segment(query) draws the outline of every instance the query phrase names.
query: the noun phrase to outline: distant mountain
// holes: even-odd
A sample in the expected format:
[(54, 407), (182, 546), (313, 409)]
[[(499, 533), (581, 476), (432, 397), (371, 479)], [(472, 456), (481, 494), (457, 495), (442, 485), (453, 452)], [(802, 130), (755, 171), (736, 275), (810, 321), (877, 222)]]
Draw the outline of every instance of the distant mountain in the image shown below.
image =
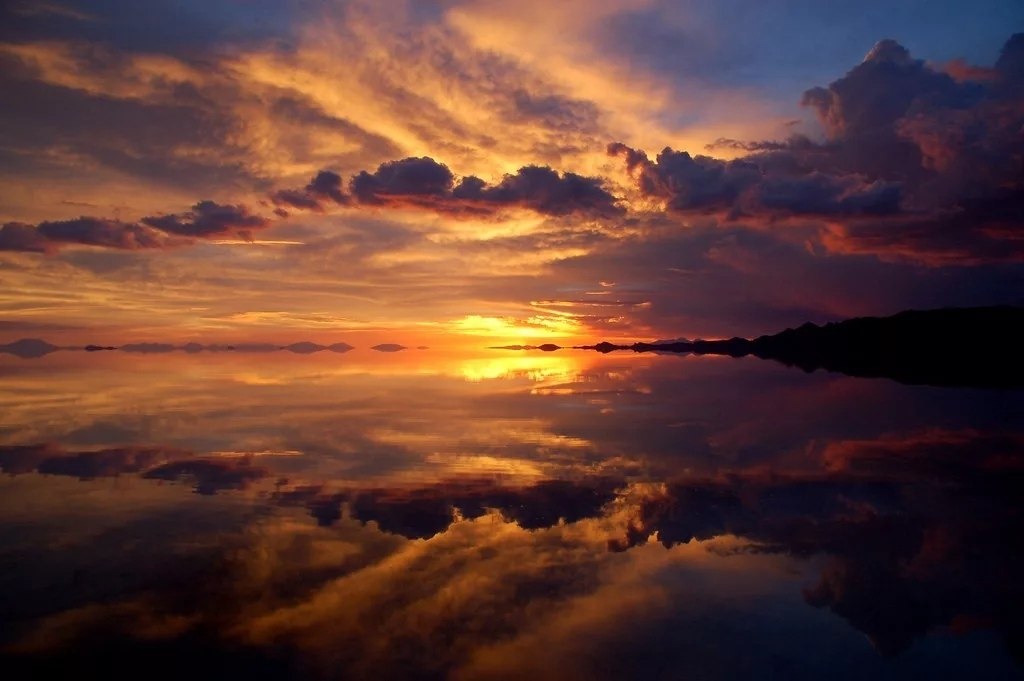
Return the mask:
[(679, 343), (692, 343), (693, 341), (684, 337), (673, 339), (665, 339), (653, 341), (649, 344), (654, 345), (671, 345)]
[[(131, 343), (119, 346), (108, 346), (92, 344), (81, 346), (73, 346), (61, 347), (53, 345), (42, 339), (22, 339), (8, 344), (0, 344), (0, 353), (8, 353), (27, 359), (38, 358), (59, 350), (69, 350), (90, 352), (111, 351), (119, 350), (125, 352), (143, 354), (160, 354), (180, 351), (190, 354), (196, 354), (206, 352), (224, 352), (257, 353), (286, 351), (301, 354), (310, 354), (326, 350), (336, 353), (344, 353), (355, 349), (351, 345), (341, 342), (332, 344), (327, 346), (308, 341), (298, 342), (283, 346), (271, 343), (242, 343), (234, 345), (218, 344), (205, 345), (197, 342), (189, 342), (179, 346), (168, 343), (149, 342)], [(402, 346), (388, 344), (377, 348), (386, 351), (394, 351), (406, 349)]]
[(119, 349), (125, 352), (142, 353), (167, 353), (175, 351), (177, 347), (171, 344), (150, 342), (145, 343), (137, 343), (122, 345)]
[(750, 355), (774, 360), (809, 371), (821, 369), (862, 377), (886, 377), (905, 383), (943, 386), (1024, 387), (1024, 308), (1007, 306), (970, 308), (950, 308), (922, 311), (906, 311), (890, 317), (863, 317), (819, 326), (811, 323), (753, 339), (737, 338), (713, 341), (680, 341), (672, 343), (636, 343), (632, 345), (598, 344), (581, 348), (605, 352), (628, 349), (637, 352), (668, 352), (725, 355), (739, 357)]
[(205, 348), (209, 351), (230, 351), (248, 353), (274, 352), (280, 350), (281, 346), (270, 343), (243, 343), (231, 345), (210, 345)]
[(0, 353), (4, 353), (11, 354), (26, 359), (38, 358), (47, 355), (60, 349), (44, 340), (35, 338), (30, 339), (26, 338), (4, 345), (0, 345)]
[(371, 347), (371, 349), (376, 351), (383, 352), (397, 352), (408, 349), (406, 347), (398, 344), (390, 343), (386, 343), (384, 344), (379, 344)]
[(295, 353), (302, 354), (309, 354), (321, 351), (326, 349), (326, 346), (321, 345), (311, 342), (305, 341), (291, 344), (283, 347), (282, 349)]

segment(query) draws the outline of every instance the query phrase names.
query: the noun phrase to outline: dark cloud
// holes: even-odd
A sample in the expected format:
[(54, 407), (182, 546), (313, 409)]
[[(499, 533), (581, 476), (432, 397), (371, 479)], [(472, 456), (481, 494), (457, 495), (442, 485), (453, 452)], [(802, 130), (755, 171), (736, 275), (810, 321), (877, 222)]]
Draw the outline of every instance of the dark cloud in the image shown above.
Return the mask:
[(353, 177), (350, 182), (350, 190), (360, 203), (378, 205), (396, 202), (407, 202), (416, 203), (418, 199), (443, 198), (449, 195), (454, 181), (454, 176), (447, 166), (428, 157), (412, 157), (381, 164), (373, 174), (363, 171)]
[(340, 175), (328, 170), (321, 170), (303, 189), (295, 190), (279, 190), (271, 195), (271, 199), (276, 206), (321, 212), (328, 202), (338, 205), (346, 205), (350, 202), (349, 197), (342, 190), (343, 181)]
[(176, 448), (132, 446), (83, 451), (67, 451), (55, 443), (36, 444), (0, 447), (0, 469), (11, 475), (28, 473), (34, 471), (45, 474), (76, 477), (80, 479), (90, 479), (100, 477), (111, 477), (127, 473), (138, 473), (170, 460), (188, 458), (193, 454)]
[(219, 204), (205, 199), (185, 213), (143, 217), (139, 223), (83, 216), (72, 220), (42, 222), (34, 226), (18, 222), (7, 223), (0, 227), (0, 250), (45, 253), (51, 253), (68, 244), (88, 245), (123, 250), (157, 249), (190, 243), (191, 239), (214, 238), (232, 235), (249, 239), (253, 230), (265, 228), (271, 224), (267, 219), (251, 213), (245, 206)]
[(47, 242), (37, 230), (32, 225), (16, 222), (11, 222), (0, 226), (0, 250), (9, 251), (36, 252), (41, 253), (49, 251)]
[(644, 196), (664, 200), (667, 210), (694, 213), (719, 213), (734, 218), (746, 215), (775, 217), (788, 216), (838, 216), (864, 214), (891, 214), (900, 210), (901, 189), (899, 183), (878, 181), (870, 182), (858, 175), (835, 175), (814, 171), (803, 173), (772, 172), (750, 157), (728, 161), (665, 148), (652, 163), (645, 153), (620, 143), (608, 145), (608, 154), (625, 158), (627, 168), (635, 177), (640, 193)]
[(172, 458), (186, 456), (185, 452), (163, 448), (123, 447), (87, 452), (81, 452), (49, 458), (40, 462), (37, 468), (38, 473), (76, 477), (80, 479), (90, 479), (100, 477), (110, 477), (128, 473), (137, 473), (155, 466)]
[(0, 446), (0, 470), (9, 475), (15, 475), (33, 472), (42, 461), (61, 455), (62, 451), (58, 445), (51, 443), (42, 443), (27, 445), (8, 445)]
[(882, 654), (897, 654), (931, 629), (961, 620), (981, 622), (1002, 632), (1011, 648), (1019, 650), (1022, 632), (1018, 619), (1024, 593), (1014, 576), (1024, 569), (1024, 553), (1006, 540), (1024, 530), (1015, 502), (1024, 484), (1024, 440), (1019, 435), (935, 430), (913, 435), (872, 440), (831, 442), (818, 451), (827, 472), (811, 474), (770, 474), (743, 471), (714, 478), (679, 480), (641, 504), (638, 520), (614, 550), (644, 541), (654, 533), (667, 546), (731, 533), (753, 542), (753, 550), (805, 556), (819, 553), (832, 557), (818, 584), (805, 591), (806, 600), (814, 606), (827, 607), (867, 634)]
[(908, 216), (886, 220), (852, 221), (834, 226), (823, 237), (824, 246), (837, 253), (850, 254), (871, 254), (886, 260), (920, 262), (934, 266), (969, 266), (1000, 262), (1015, 263), (1024, 262), (1024, 190), (1009, 190), (983, 198), (963, 200), (959, 205), (925, 216)]
[(198, 458), (193, 452), (169, 447), (128, 446), (84, 451), (68, 451), (53, 443), (0, 447), (0, 470), (10, 475), (38, 472), (44, 474), (75, 477), (84, 480), (102, 477), (113, 477), (125, 474), (140, 474), (145, 479), (192, 482), (196, 493), (211, 495), (221, 491), (243, 489), (268, 475), (267, 469), (254, 465), (249, 457), (229, 458)]
[(803, 104), (815, 108), (830, 139), (842, 140), (875, 133), (884, 135), (892, 132), (894, 123), (909, 113), (912, 108), (961, 106), (970, 104), (980, 96), (982, 90), (973, 84), (957, 82), (947, 74), (935, 70), (920, 60), (913, 59), (905, 48), (892, 40), (886, 39), (877, 43), (860, 64), (826, 88), (816, 87), (804, 92)]
[(644, 152), (632, 149), (620, 143), (613, 143), (608, 146), (608, 154), (624, 157), (628, 166), (635, 174), (639, 189), (642, 195), (664, 199), (669, 210), (703, 212), (729, 212), (736, 209), (741, 194), (759, 182), (761, 174), (756, 165), (745, 161), (723, 161), (705, 156), (692, 157), (685, 151), (678, 152), (666, 147), (652, 163)]
[(269, 473), (267, 469), (253, 465), (248, 458), (234, 458), (230, 459), (194, 459), (173, 461), (149, 470), (143, 474), (143, 478), (170, 481), (189, 481), (193, 483), (195, 492), (204, 495), (212, 495), (225, 490), (245, 489), (252, 483), (266, 477)]
[(838, 177), (817, 172), (800, 177), (778, 177), (766, 178), (759, 185), (755, 194), (755, 205), (771, 211), (779, 211), (792, 214), (837, 215), (885, 215), (897, 213), (900, 209), (901, 189), (898, 183), (878, 181), (867, 184), (852, 176)]
[(166, 234), (147, 226), (107, 219), (82, 216), (71, 220), (42, 222), (34, 226), (21, 223), (7, 223), (0, 227), (0, 250), (47, 253), (55, 251), (63, 245), (72, 244), (95, 246), (124, 250), (134, 250), (160, 248), (169, 245), (171, 241)]
[(604, 187), (602, 179), (582, 176), (570, 172), (560, 173), (546, 166), (525, 166), (492, 186), (476, 176), (467, 176), (455, 183), (455, 177), (447, 166), (427, 157), (404, 159), (383, 164), (372, 174), (364, 171), (353, 177), (350, 183), (351, 192), (360, 203), (373, 205), (418, 206), (444, 213), (486, 214), (505, 208), (520, 207), (548, 215), (588, 214), (609, 216), (621, 213), (616, 200)]
[(609, 216), (622, 212), (615, 204), (615, 199), (603, 186), (602, 180), (569, 172), (561, 174), (548, 167), (536, 166), (524, 166), (513, 175), (506, 175), (497, 185), (489, 186), (474, 175), (464, 178), (454, 190), (453, 197), (474, 204), (488, 207), (517, 206), (527, 208), (546, 215), (591, 214)]
[(270, 223), (267, 219), (251, 213), (244, 205), (222, 205), (209, 200), (203, 200), (194, 205), (192, 210), (186, 213), (144, 217), (141, 221), (145, 224), (171, 234), (199, 238), (209, 238), (230, 235), (250, 236), (251, 230), (265, 228)]
[(827, 137), (823, 143), (798, 135), (783, 142), (746, 142), (722, 139), (709, 147), (747, 151), (743, 158), (727, 161), (665, 149), (652, 162), (645, 153), (617, 142), (608, 146), (609, 154), (622, 157), (641, 195), (663, 201), (669, 210), (686, 213), (714, 213), (731, 219), (772, 220), (781, 217), (819, 217), (830, 222), (821, 239), (827, 248), (838, 253), (872, 254), (889, 259), (909, 259), (929, 265), (973, 265), (995, 261), (1023, 260), (1024, 217), (1024, 89), (1021, 85), (1024, 33), (1009, 39), (993, 69), (957, 67), (957, 77), (915, 58), (893, 40), (881, 40), (855, 68), (827, 86), (806, 90), (802, 103), (816, 112)]
[(374, 521), (382, 531), (411, 538), (429, 538), (445, 530), (454, 522), (457, 515), (466, 518), (478, 518), (490, 509), (499, 511), (504, 517), (529, 530), (555, 526), (560, 520), (571, 522), (600, 515), (603, 507), (615, 498), (616, 490), (624, 486), (624, 481), (607, 478), (594, 478), (577, 481), (547, 480), (525, 487), (502, 486), (489, 479), (445, 481), (434, 485), (417, 488), (375, 488), (331, 492), (315, 486), (280, 492), (277, 498), (283, 505), (304, 505), (320, 525), (331, 525), (342, 517), (345, 507), (353, 518), (365, 522)]

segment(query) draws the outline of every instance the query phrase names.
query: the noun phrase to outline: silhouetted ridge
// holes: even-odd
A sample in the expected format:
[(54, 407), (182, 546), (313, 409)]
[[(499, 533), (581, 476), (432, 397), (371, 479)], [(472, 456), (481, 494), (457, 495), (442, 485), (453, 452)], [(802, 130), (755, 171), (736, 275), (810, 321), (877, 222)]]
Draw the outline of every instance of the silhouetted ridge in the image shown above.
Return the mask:
[(923, 311), (906, 311), (890, 317), (863, 317), (819, 326), (811, 323), (754, 339), (734, 338), (726, 340), (641, 343), (618, 345), (604, 342), (581, 348), (605, 352), (628, 349), (638, 352), (667, 352), (722, 355), (740, 357), (751, 355), (799, 367), (808, 372), (821, 369), (862, 377), (887, 377), (904, 383), (968, 387), (1024, 387), (1024, 358), (1020, 355), (1024, 344), (1024, 308), (1008, 306), (970, 308), (951, 308)]
[[(284, 345), (272, 343), (254, 342), (235, 344), (203, 344), (196, 342), (190, 342), (180, 345), (168, 343), (154, 342), (129, 343), (118, 346), (93, 344), (70, 346), (55, 346), (42, 339), (30, 339), (26, 338), (6, 344), (0, 344), (0, 353), (12, 354), (25, 359), (35, 359), (60, 350), (93, 352), (108, 351), (117, 351), (140, 354), (162, 354), (180, 351), (189, 354), (225, 352), (254, 353), (275, 352), (284, 351), (299, 354), (311, 354), (324, 351), (342, 354), (355, 349), (352, 345), (342, 342), (324, 345), (309, 341), (303, 341)], [(383, 351), (397, 351), (406, 347), (395, 344), (385, 344), (372, 348)]]
[(59, 348), (41, 339), (30, 339), (26, 338), (7, 344), (0, 344), (0, 353), (8, 353), (26, 359), (38, 358), (59, 350)]

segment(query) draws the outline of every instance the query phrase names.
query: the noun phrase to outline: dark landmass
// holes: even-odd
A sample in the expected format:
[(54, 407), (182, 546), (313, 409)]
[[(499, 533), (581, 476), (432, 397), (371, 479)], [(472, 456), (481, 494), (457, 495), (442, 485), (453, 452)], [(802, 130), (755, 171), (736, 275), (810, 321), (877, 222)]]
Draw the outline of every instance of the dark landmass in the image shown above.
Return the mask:
[(151, 343), (139, 343), (122, 345), (119, 349), (124, 352), (147, 353), (167, 353), (175, 351), (177, 347), (171, 344), (149, 342)]
[[(1024, 387), (1024, 308), (1008, 306), (970, 308), (950, 308), (922, 311), (907, 311), (888, 317), (863, 317), (820, 326), (810, 323), (772, 335), (749, 339), (736, 337), (725, 340), (686, 340), (620, 345), (606, 342), (574, 348), (607, 352), (629, 350), (636, 352), (685, 353), (739, 357), (751, 356), (773, 360), (810, 372), (819, 369), (861, 377), (886, 377), (902, 383), (958, 387), (1007, 388)], [(510, 346), (505, 349), (559, 349), (555, 346)]]
[[(564, 349), (560, 346), (548, 343), (537, 346), (528, 345), (493, 346), (487, 349), (521, 350), (539, 350), (549, 352)], [(592, 346), (585, 346), (580, 349), (592, 349)], [(621, 350), (625, 348), (617, 348)]]
[(304, 342), (298, 342), (283, 347), (282, 349), (299, 354), (309, 354), (321, 351), (326, 349), (326, 346), (306, 341)]
[[(98, 345), (90, 344), (81, 349), (87, 352), (111, 351), (119, 349), (114, 346), (102, 346)], [(73, 348), (66, 348), (70, 350), (76, 350), (80, 348), (71, 347)]]
[(61, 349), (41, 339), (22, 339), (8, 344), (0, 345), (0, 353), (5, 353), (28, 359), (41, 357)]
[[(153, 342), (131, 343), (118, 346), (108, 346), (93, 344), (73, 346), (55, 346), (44, 340), (26, 338), (6, 344), (0, 344), (0, 353), (12, 354), (24, 359), (32, 359), (39, 358), (58, 351), (81, 351), (88, 352), (119, 351), (140, 354), (160, 354), (180, 351), (189, 354), (225, 352), (256, 353), (285, 351), (300, 354), (311, 354), (316, 352), (327, 351), (341, 354), (351, 351), (355, 347), (341, 341), (327, 346), (307, 341), (284, 345), (269, 343), (244, 343), (232, 345), (218, 344), (207, 345), (195, 342), (191, 342), (181, 345)], [(404, 345), (386, 344), (373, 349), (392, 352), (405, 349)]]
[(226, 351), (254, 353), (267, 352), (274, 352), (280, 350), (281, 346), (269, 343), (242, 343), (244, 344), (226, 345), (216, 345), (204, 346), (207, 351), (219, 352)]
[(398, 344), (390, 343), (386, 343), (384, 344), (379, 344), (371, 347), (371, 349), (376, 351), (383, 352), (398, 352), (407, 349), (406, 347)]

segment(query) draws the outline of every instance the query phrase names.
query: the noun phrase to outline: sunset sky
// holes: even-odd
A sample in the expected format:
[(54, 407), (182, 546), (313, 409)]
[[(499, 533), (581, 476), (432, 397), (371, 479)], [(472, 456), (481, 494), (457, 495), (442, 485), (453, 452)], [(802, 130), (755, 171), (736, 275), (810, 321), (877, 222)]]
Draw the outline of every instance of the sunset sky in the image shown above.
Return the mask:
[(498, 0), (202, 0), (10, 0), (0, 9), (0, 343), (28, 336), (68, 343), (248, 339), (478, 344), (759, 334), (801, 323), (948, 305), (1024, 303), (1024, 6), (1019, 0), (823, 3), (818, 1)]

